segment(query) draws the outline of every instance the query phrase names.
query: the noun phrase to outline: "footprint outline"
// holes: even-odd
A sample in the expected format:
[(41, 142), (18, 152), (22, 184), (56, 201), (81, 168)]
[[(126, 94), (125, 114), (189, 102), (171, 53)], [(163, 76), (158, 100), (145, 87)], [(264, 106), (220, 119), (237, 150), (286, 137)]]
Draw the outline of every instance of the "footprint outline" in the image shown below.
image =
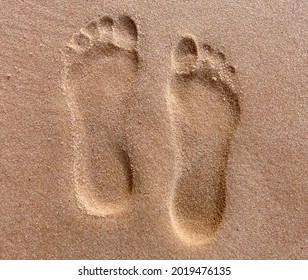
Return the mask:
[[(239, 99), (241, 92), (235, 74), (235, 68), (227, 63), (226, 56), (220, 51), (207, 44), (200, 44), (193, 35), (183, 35), (172, 52), (172, 62), (173, 76), (168, 94), (172, 96), (170, 105), (173, 123), (173, 128), (179, 152), (177, 157), (180, 163), (179, 170), (169, 201), (169, 214), (173, 230), (178, 237), (184, 242), (191, 245), (198, 245), (206, 243), (214, 237), (222, 221), (226, 203), (226, 175), (232, 140), (239, 123), (241, 113)], [(198, 166), (198, 157), (184, 161), (187, 153), (179, 138), (190, 138), (190, 142), (194, 143), (192, 139), (203, 136), (197, 132), (203, 124), (199, 121), (199, 127), (194, 131), (189, 129), (189, 117), (185, 110), (191, 110), (197, 108), (205, 123), (215, 122), (209, 117), (201, 113), (202, 105), (199, 107), (188, 100), (190, 94), (195, 95), (201, 104), (207, 94), (213, 99), (207, 102), (213, 107), (208, 107), (210, 111), (219, 107), (228, 108), (224, 114), (230, 123), (224, 127), (223, 118), (215, 125), (221, 127), (209, 126), (216, 133), (215, 137), (226, 147), (216, 147), (214, 141), (209, 137), (205, 138), (208, 142), (212, 142), (208, 149), (204, 149), (199, 156), (200, 163), (202, 167)], [(221, 154), (217, 156), (223, 158), (215, 163), (220, 172), (208, 172), (211, 176), (211, 180), (204, 178), (199, 173), (208, 167), (204, 161), (202, 164), (202, 156), (209, 152), (211, 146), (216, 148)], [(180, 190), (184, 184), (190, 185), (193, 177), (199, 178), (202, 184), (198, 187), (192, 186), (193, 191), (186, 187), (186, 191)], [(209, 186), (205, 184), (213, 185), (213, 179), (218, 182), (218, 187)], [(224, 134), (224, 129), (229, 130), (225, 137), (219, 135), (220, 133)], [(197, 198), (198, 194), (204, 194), (204, 199)], [(198, 145), (202, 145), (202, 141), (199, 139)], [(201, 94), (191, 93), (195, 90)], [(194, 191), (194, 195), (186, 194)], [(206, 208), (206, 203), (212, 206)], [(194, 173), (193, 168), (199, 171)], [(193, 183), (198, 184), (198, 179)], [(194, 89), (190, 89), (195, 83)], [(180, 129), (181, 123), (185, 123)], [(206, 126), (202, 127), (206, 132)], [(215, 105), (218, 101), (220, 106)], [(195, 114), (190, 111), (191, 116)]]
[[(102, 217), (122, 213), (130, 207), (133, 188), (134, 173), (126, 143), (125, 135), (122, 136), (122, 143), (117, 146), (113, 154), (121, 163), (122, 175), (126, 175), (126, 192), (127, 196), (123, 199), (118, 199), (117, 203), (112, 203), (108, 202), (107, 196), (103, 196), (95, 187), (89, 185), (94, 185), (90, 178), (94, 174), (91, 174), (91, 168), (88, 163), (83, 162), (86, 153), (91, 150), (93, 154), (96, 147), (82, 147), (87, 145), (86, 140), (89, 134), (84, 123), (88, 121), (81, 111), (76, 95), (72, 89), (74, 81), (71, 81), (71, 76), (70, 72), (74, 72), (82, 81), (85, 76), (92, 74), (86, 69), (91, 65), (98, 60), (102, 64), (107, 64), (106, 60), (118, 55), (124, 57), (132, 63), (132, 76), (137, 77), (139, 62), (139, 57), (137, 48), (138, 40), (138, 28), (131, 16), (123, 15), (114, 20), (108, 16), (104, 16), (89, 22), (76, 33), (72, 36), (71, 40), (62, 52), (63, 61), (64, 61), (63, 87), (70, 112), (73, 129), (74, 156), (73, 171), (75, 190), (77, 201), (80, 207), (85, 210), (88, 214)], [(106, 122), (104, 136), (107, 138), (111, 136), (108, 133), (109, 126)], [(127, 104), (123, 106), (128, 110)], [(121, 130), (125, 131), (124, 126)]]

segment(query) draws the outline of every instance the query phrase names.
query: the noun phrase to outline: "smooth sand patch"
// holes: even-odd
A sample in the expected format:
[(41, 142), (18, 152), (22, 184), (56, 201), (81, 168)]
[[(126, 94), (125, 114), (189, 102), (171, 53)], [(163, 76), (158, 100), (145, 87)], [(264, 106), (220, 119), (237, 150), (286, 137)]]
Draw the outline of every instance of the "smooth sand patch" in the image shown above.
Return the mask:
[(176, 1), (96, 0), (50, 1), (30, 0), (26, 1), (2, 1), (0, 13), (0, 61), (2, 68), (0, 78), (0, 224), (1, 258), (16, 259), (283, 259), (308, 259), (308, 193), (307, 88), (307, 0), (274, 2), (214, 0)]

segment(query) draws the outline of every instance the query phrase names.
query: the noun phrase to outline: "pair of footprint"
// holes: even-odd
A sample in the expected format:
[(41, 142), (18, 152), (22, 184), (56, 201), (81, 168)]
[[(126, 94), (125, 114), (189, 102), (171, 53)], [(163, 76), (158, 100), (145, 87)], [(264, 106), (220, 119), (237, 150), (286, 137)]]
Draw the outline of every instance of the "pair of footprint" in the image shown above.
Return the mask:
[[(77, 34), (73, 36), (64, 53), (65, 72), (63, 84), (71, 114), (74, 131), (74, 174), (77, 200), (88, 214), (99, 216), (116, 215), (128, 210), (134, 198), (134, 180), (136, 173), (127, 147), (129, 139), (126, 134), (127, 118), (130, 108), (130, 100), (136, 92), (140, 71), (137, 47), (138, 35), (136, 24), (130, 17), (122, 16), (116, 20), (106, 17), (91, 22)], [(224, 54), (204, 44), (197, 45), (195, 38), (184, 35), (172, 52), (172, 77), (170, 91), (166, 99), (173, 140), (179, 148), (175, 150), (178, 169), (173, 190), (170, 196), (170, 219), (175, 233), (183, 240), (190, 243), (203, 243), (213, 236), (222, 220), (226, 194), (226, 171), (231, 141), (239, 121), (240, 111), (234, 68), (226, 63)]]

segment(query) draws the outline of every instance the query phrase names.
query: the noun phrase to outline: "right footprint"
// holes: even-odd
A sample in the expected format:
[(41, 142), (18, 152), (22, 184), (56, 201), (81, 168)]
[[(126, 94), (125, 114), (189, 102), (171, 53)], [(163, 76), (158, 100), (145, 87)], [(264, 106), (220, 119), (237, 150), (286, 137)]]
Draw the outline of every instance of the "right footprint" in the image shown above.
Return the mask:
[(171, 86), (171, 109), (174, 126), (175, 136), (179, 149), (179, 173), (171, 200), (170, 214), (173, 227), (177, 235), (184, 241), (190, 244), (201, 244), (207, 242), (215, 233), (222, 220), (226, 197), (226, 172), (228, 159), (230, 151), (230, 144), (240, 119), (240, 108), (238, 98), (239, 90), (235, 77), (235, 69), (226, 63), (225, 55), (208, 45), (202, 44), (198, 45), (193, 37), (187, 36), (180, 40), (173, 54), (173, 66), (174, 74)]

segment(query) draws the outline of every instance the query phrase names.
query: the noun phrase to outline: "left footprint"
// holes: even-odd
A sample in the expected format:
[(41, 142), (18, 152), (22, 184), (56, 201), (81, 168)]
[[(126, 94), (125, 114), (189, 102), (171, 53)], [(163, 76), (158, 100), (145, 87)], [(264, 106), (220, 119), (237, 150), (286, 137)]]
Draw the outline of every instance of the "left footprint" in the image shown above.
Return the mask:
[(74, 175), (76, 196), (81, 206), (90, 214), (100, 216), (115, 214), (125, 211), (130, 205), (133, 182), (133, 172), (126, 147), (125, 122), (129, 100), (134, 91), (137, 80), (138, 64), (138, 57), (136, 46), (138, 38), (136, 25), (131, 18), (124, 16), (115, 21), (109, 17), (103, 17), (90, 23), (77, 34), (75, 34), (63, 53), (65, 68), (63, 85), (71, 115), (74, 134)]

